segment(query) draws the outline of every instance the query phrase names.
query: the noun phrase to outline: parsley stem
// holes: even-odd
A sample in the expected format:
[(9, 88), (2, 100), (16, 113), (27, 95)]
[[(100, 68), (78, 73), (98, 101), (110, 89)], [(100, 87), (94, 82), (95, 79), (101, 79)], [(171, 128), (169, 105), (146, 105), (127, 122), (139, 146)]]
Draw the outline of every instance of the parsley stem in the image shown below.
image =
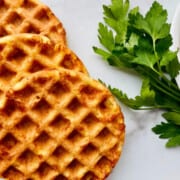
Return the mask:
[[(177, 90), (179, 90), (179, 89), (175, 84), (168, 80), (164, 74), (163, 73), (161, 68), (159, 59), (156, 49), (156, 39), (152, 37), (153, 45), (153, 49), (156, 60), (157, 58), (157, 63), (158, 71), (154, 71), (161, 76), (164, 81), (166, 81), (167, 84), (171, 86)], [(179, 92), (178, 94), (175, 94), (179, 96), (180, 94)]]
[[(159, 105), (153, 105), (155, 106), (147, 107), (141, 107), (136, 110), (149, 110), (162, 109), (172, 109), (172, 107), (171, 106)], [(177, 110), (177, 111), (175, 110), (176, 112), (180, 112)]]
[(173, 83), (173, 82), (169, 80), (163, 75), (162, 74), (162, 79), (173, 88), (176, 90), (178, 90), (178, 91), (180, 95), (180, 90), (177, 85)]
[(174, 99), (177, 100), (177, 98), (180, 98), (180, 92), (176, 90), (175, 90), (167, 85), (168, 84), (165, 84), (161, 81), (158, 79), (153, 77), (154, 80), (160, 85), (161, 85), (164, 90), (168, 90), (167, 91), (166, 95), (167, 93), (171, 94), (171, 93), (176, 96), (175, 97)]
[[(152, 78), (157, 81), (156, 81), (159, 85), (161, 85), (164, 90), (167, 90), (167, 92), (174, 94), (176, 98), (174, 99), (177, 100), (177, 98), (180, 98), (180, 92), (171, 88), (172, 88), (162, 82), (163, 82), (156, 78)], [(179, 100), (180, 100), (180, 99)]]
[(156, 51), (156, 40), (153, 36), (152, 38), (153, 44), (153, 49), (154, 53), (157, 63), (158, 71), (155, 71), (159, 74), (162, 75), (161, 67), (160, 66), (159, 59), (158, 55)]
[(151, 81), (151, 85), (165, 94), (177, 101), (180, 101), (180, 98), (179, 98), (173, 94), (162, 87), (157, 85), (158, 84), (154, 83), (154, 81)]
[(178, 92), (175, 90), (169, 87), (153, 75), (151, 74), (153, 73), (151, 73), (142, 67), (139, 66), (137, 69), (141, 69), (139, 70), (143, 72), (143, 73), (148, 75), (152, 80), (151, 82), (152, 86), (159, 90), (170, 97), (177, 101), (180, 101), (180, 94), (178, 90)]

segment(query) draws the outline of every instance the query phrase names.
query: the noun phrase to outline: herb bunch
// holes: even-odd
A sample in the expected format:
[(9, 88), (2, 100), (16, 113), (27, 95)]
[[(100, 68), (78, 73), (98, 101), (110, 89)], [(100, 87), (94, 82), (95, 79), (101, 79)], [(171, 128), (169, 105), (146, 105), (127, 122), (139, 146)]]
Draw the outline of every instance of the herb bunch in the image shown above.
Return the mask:
[(94, 51), (98, 54), (111, 65), (121, 69), (123, 68), (128, 69), (132, 69), (138, 73), (142, 78), (142, 84), (140, 94), (133, 98), (129, 98), (127, 94), (116, 88), (109, 87), (112, 93), (122, 102), (129, 107), (136, 110), (146, 109), (148, 110), (157, 109), (161, 109), (165, 110), (162, 116), (166, 120), (152, 128), (153, 132), (159, 135), (160, 138), (167, 138), (168, 140), (166, 144), (167, 147), (171, 147), (180, 146), (180, 90), (175, 80), (180, 70), (180, 64), (177, 58), (177, 51), (171, 51), (170, 47), (172, 44), (172, 38), (170, 34), (170, 24), (167, 23), (167, 11), (155, 0), (148, 12), (144, 16), (139, 12), (139, 8), (137, 7), (130, 9), (130, 4), (128, 0), (111, 0), (111, 5), (103, 5), (104, 21), (103, 23), (99, 23), (98, 36), (100, 42), (103, 48), (93, 47)]

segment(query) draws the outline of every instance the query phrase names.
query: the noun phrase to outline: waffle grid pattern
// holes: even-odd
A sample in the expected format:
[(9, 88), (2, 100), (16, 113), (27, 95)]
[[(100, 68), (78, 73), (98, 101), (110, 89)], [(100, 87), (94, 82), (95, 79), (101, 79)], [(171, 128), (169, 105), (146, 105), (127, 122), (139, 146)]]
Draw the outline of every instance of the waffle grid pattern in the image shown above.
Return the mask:
[(0, 39), (0, 49), (1, 53), (0, 60), (0, 83), (2, 88), (8, 87), (10, 82), (15, 82), (17, 78), (21, 78), (27, 74), (30, 74), (45, 69), (63, 68), (78, 71), (87, 74), (87, 72), (84, 66), (81, 62), (79, 58), (70, 50), (64, 46), (59, 45), (55, 45), (50, 42), (49, 39), (44, 36), (36, 35), (20, 34), (22, 35), (11, 35)]
[[(0, 158), (0, 175), (11, 180), (22, 179), (45, 179), (50, 180), (73, 179), (105, 179), (104, 175), (108, 175), (118, 159), (121, 151), (121, 141), (124, 137), (124, 129), (123, 118), (114, 100), (108, 91), (97, 82), (73, 73), (69, 73), (64, 70), (60, 72), (54, 71), (37, 72), (32, 76), (17, 83), (11, 91), (7, 93), (4, 107), (0, 110), (3, 115), (3, 119), (0, 123), (0, 147), (1, 151)], [(91, 95), (86, 93), (92, 91)]]
[(62, 24), (55, 16), (47, 6), (43, 4), (36, 0), (15, 0), (15, 2), (11, 0), (1, 0), (0, 3), (0, 37), (13, 34), (24, 33), (30, 33), (41, 34), (46, 36), (50, 38), (53, 42), (58, 43), (66, 44), (66, 36), (65, 31)]

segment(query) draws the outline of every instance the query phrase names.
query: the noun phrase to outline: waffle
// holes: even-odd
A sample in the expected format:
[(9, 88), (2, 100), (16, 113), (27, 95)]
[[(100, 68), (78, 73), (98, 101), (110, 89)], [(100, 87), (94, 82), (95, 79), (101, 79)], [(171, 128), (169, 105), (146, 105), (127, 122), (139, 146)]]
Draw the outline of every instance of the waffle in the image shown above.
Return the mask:
[(35, 73), (23, 78), (7, 91), (2, 104), (1, 100), (0, 115), (0, 176), (12, 180), (37, 180), (41, 179), (46, 180), (102, 180), (107, 177), (118, 160), (121, 153), (124, 136), (124, 127), (123, 116), (116, 101), (108, 90), (99, 82), (91, 79), (90, 77), (78, 72), (69, 70), (62, 69), (56, 70), (43, 70)]
[(29, 34), (26, 33), (24, 34), (11, 35), (0, 38), (0, 90), (2, 91), (10, 86), (9, 85), (16, 82), (16, 79), (21, 78), (26, 74), (30, 74), (43, 69), (52, 69), (61, 67), (72, 70), (78, 71), (87, 74), (87, 72), (84, 66), (78, 57), (70, 50), (66, 47), (60, 44), (56, 45), (50, 41), (47, 37), (41, 35)]
[(44, 35), (48, 37), (55, 43), (57, 43), (61, 42), (62, 44), (66, 44), (66, 34), (62, 24), (57, 18), (51, 11), (50, 8), (45, 5), (37, 0), (0, 0), (0, 37), (7, 35), (22, 33), (31, 33), (40, 34)]

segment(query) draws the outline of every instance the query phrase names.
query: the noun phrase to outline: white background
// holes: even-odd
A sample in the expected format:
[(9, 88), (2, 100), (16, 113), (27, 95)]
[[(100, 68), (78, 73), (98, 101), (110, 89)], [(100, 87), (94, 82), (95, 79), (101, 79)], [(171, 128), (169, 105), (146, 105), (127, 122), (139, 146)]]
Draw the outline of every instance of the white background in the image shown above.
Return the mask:
[[(180, 148), (167, 149), (164, 145), (166, 141), (158, 139), (158, 137), (152, 133), (151, 128), (156, 124), (162, 121), (161, 112), (157, 111), (141, 112), (133, 111), (129, 109), (121, 104), (122, 109), (124, 113), (126, 126), (126, 139), (122, 155), (115, 168), (107, 180), (180, 180)], [(67, 35), (68, 46), (80, 57), (87, 68), (91, 76), (96, 79), (100, 79), (109, 84), (123, 90), (131, 97), (133, 97), (138, 94), (141, 83), (140, 79), (135, 74), (131, 74), (127, 72), (121, 72), (114, 68), (108, 65), (98, 56), (93, 52), (92, 47), (93, 45), (99, 46), (97, 35), (98, 22), (102, 21), (102, 4), (110, 4), (110, 0), (41, 0), (46, 4), (51, 7), (52, 10), (64, 25)], [(171, 22), (179, 0), (158, 0), (168, 11), (169, 16), (167, 21)], [(130, 0), (131, 7), (139, 5), (141, 13), (145, 13), (149, 8), (153, 1), (151, 0)]]

